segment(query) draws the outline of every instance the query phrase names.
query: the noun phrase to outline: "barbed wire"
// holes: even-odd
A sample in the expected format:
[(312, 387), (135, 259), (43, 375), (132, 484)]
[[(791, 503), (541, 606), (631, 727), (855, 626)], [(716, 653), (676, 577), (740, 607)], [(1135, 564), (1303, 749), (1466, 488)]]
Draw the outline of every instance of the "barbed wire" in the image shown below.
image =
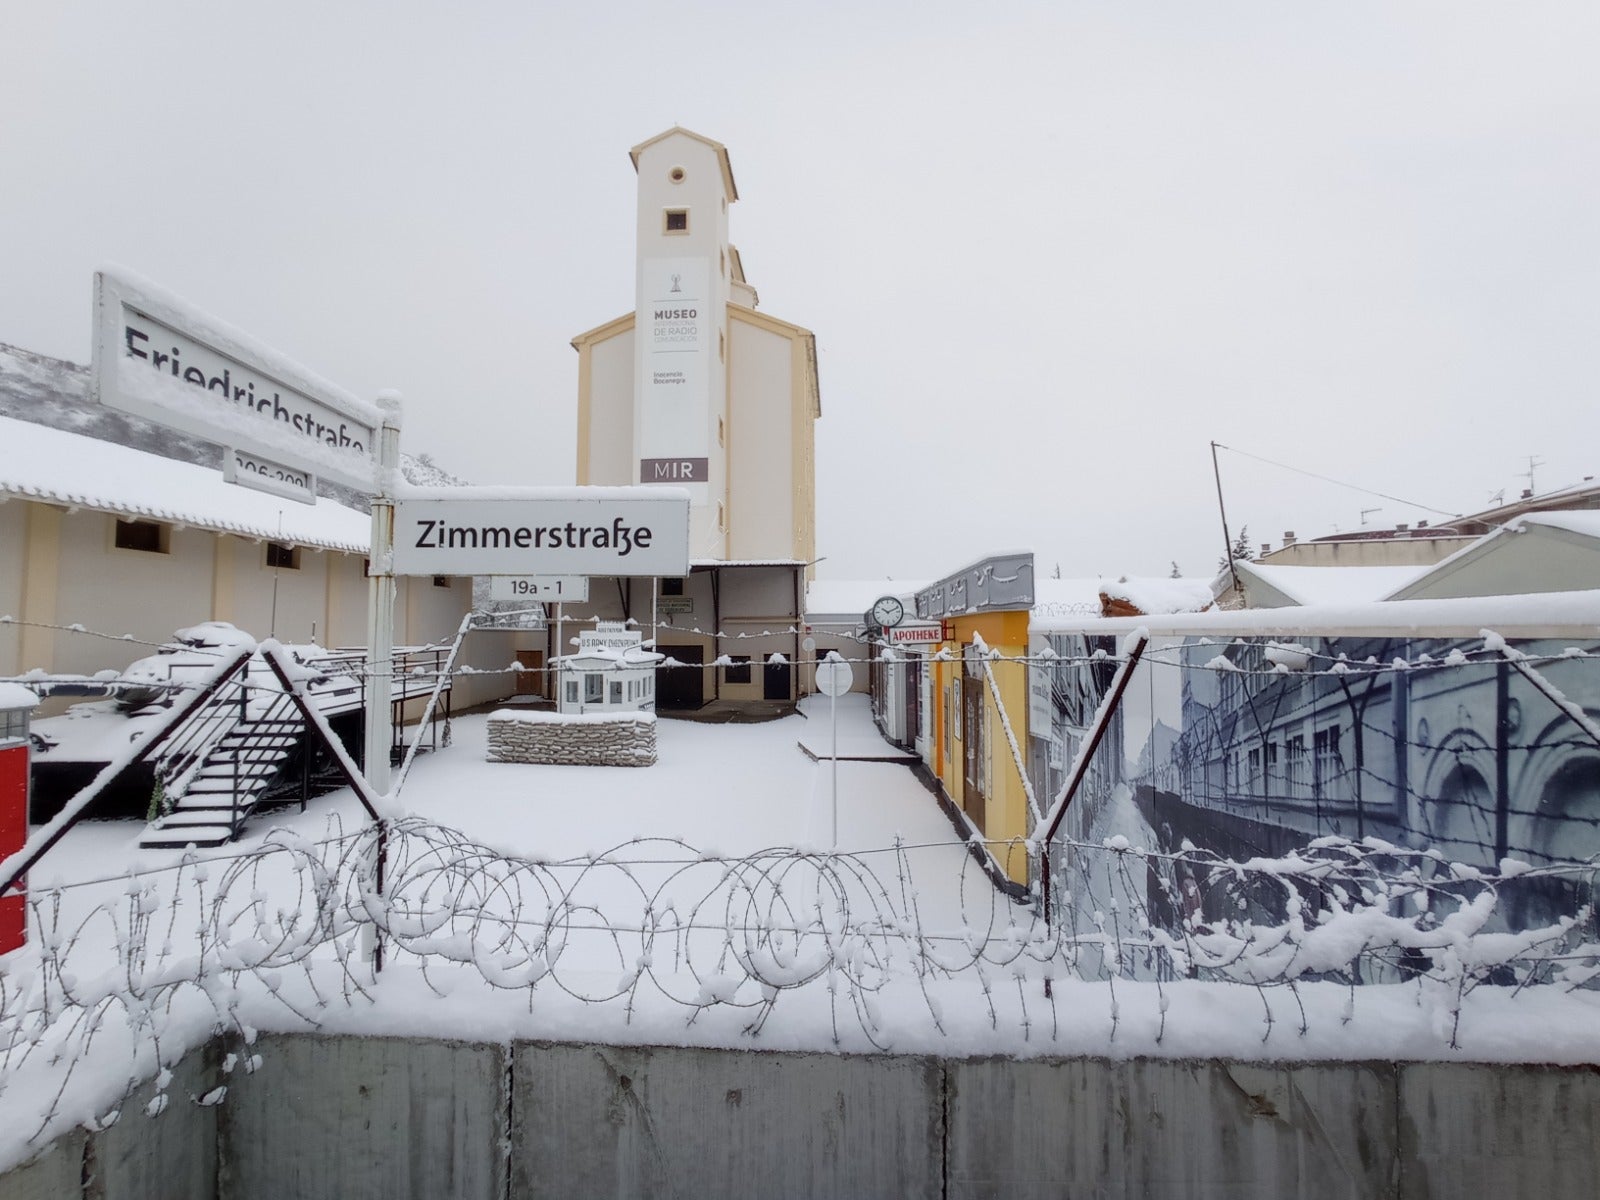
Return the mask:
[[(1358, 661), (1265, 636), (1242, 635), (1223, 641), (1202, 638), (1183, 644), (1148, 648), (1143, 659), (1153, 668), (1235, 674), (1243, 678), (1301, 680), (1362, 677), (1400, 672), (1429, 672), (1501, 664), (1509, 653), (1530, 666), (1600, 658), (1600, 651), (1573, 646), (1545, 653), (1528, 652), (1489, 641), (1469, 650), (1460, 648), (1439, 656), (1426, 652), (1411, 660), (1396, 657), (1386, 662), (1372, 657)], [(0, 681), (36, 685), (126, 687), (181, 691), (189, 686), (180, 681), (126, 680), (106, 675), (57, 674), (35, 669)], [(390, 677), (426, 681), (444, 674), (453, 679), (510, 674), (548, 676), (562, 674), (559, 661), (536, 664), (513, 663), (500, 667), (463, 665), (442, 673), (419, 663), (388, 673)], [(141, 640), (130, 634), (113, 634), (80, 625), (25, 621), (0, 616), (0, 624), (44, 628), (217, 659), (238, 649)], [(1048, 649), (1039, 653), (1011, 654), (990, 646), (984, 653), (990, 663), (1011, 663), (1039, 669), (1067, 668), (1121, 661), (1113, 652), (1098, 650), (1082, 654), (1062, 654)], [(329, 650), (320, 655), (303, 654), (304, 664), (329, 676), (363, 680), (381, 673), (357, 651)], [(1225, 650), (1274, 650), (1328, 666), (1320, 669), (1279, 663), (1257, 666), (1228, 661)], [(876, 643), (878, 651), (860, 656), (840, 655), (844, 662), (865, 667), (902, 658), (905, 648)], [(448, 653), (448, 644), (427, 643), (398, 653), (393, 661), (398, 665), (412, 658)], [(652, 669), (677, 670), (716, 669), (717, 663), (680, 662), (669, 658)], [(1212, 659), (1197, 663), (1184, 657), (1198, 645), (1218, 648)], [(959, 655), (943, 649), (919, 657), (938, 662), (956, 662)], [(1410, 641), (1468, 642), (1481, 639), (1432, 639), (1419, 635)], [(799, 667), (821, 658), (796, 660), (776, 654), (783, 662)], [(695, 632), (702, 636), (738, 641), (736, 634)], [(244, 683), (240, 686), (274, 691), (271, 685)]]
[[(78, 1064), (120, 1052), (171, 1065), (185, 1052), (161, 1015), (198, 1005), (211, 1034), (230, 1034), (248, 1048), (264, 1019), (313, 1030), (333, 1005), (354, 1011), (376, 1004), (380, 989), (363, 949), (381, 937), (391, 970), (411, 968), (441, 998), (469, 977), (500, 993), (553, 993), (633, 1019), (642, 1007), (675, 1011), (687, 1026), (711, 1010), (739, 1011), (752, 1040), (806, 994), (826, 1010), (832, 1038), (887, 1050), (912, 1025), (944, 1038), (982, 1024), (1002, 1047), (1013, 1038), (1057, 1040), (1084, 1014), (1047, 994), (1046, 981), (1076, 980), (1106, 986), (1114, 1040), (1127, 988), (1155, 990), (1163, 1040), (1175, 981), (1201, 981), (1262, 1003), (1265, 1044), (1278, 1020), (1266, 991), (1286, 988), (1299, 1014), (1298, 1036), (1311, 1028), (1299, 987), (1318, 982), (1349, 990), (1341, 1021), (1353, 1019), (1364, 985), (1405, 985), (1438, 1014), (1450, 1049), (1461, 1048), (1461, 1011), (1474, 990), (1490, 985), (1513, 999), (1528, 991), (1593, 989), (1600, 979), (1595, 860), (1532, 867), (1508, 861), (1492, 872), (1453, 863), (1439, 853), (1328, 837), (1283, 857), (1237, 861), (1194, 848), (1162, 853), (1117, 839), (1065, 842), (1054, 853), (1067, 891), (1047, 924), (1037, 904), (1012, 902), (966, 864), (932, 901), (927, 873), (912, 870), (913, 855), (962, 843), (905, 843), (832, 854), (779, 845), (733, 857), (704, 853), (682, 838), (637, 838), (581, 855), (542, 859), (510, 855), (428, 821), (409, 819), (350, 833), (334, 822), (321, 840), (275, 829), (256, 847), (117, 876), (35, 888), (28, 900), (34, 939), (0, 970), (0, 1104), (14, 1087), (33, 1097), (49, 1081), (36, 1136), (54, 1121)], [(171, 1073), (163, 1071), (147, 1110), (163, 1107)], [(383, 888), (376, 886), (380, 840), (388, 847)]]

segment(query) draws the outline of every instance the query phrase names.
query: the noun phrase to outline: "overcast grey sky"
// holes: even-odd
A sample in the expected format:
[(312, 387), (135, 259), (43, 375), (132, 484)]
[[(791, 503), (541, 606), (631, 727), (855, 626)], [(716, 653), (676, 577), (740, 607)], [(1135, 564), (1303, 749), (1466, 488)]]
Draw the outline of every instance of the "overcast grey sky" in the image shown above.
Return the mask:
[[(1210, 439), (1452, 512), (1481, 508), (1538, 454), (1540, 490), (1596, 473), (1600, 290), (1600, 3), (1435, 3), (669, 4), (395, 3), (9, 3), (0, 86), (0, 341), (87, 363), (92, 270), (104, 260), (126, 264), (363, 396), (392, 385), (407, 396), (405, 446), (480, 484), (572, 482), (577, 359), (570, 338), (633, 307), (633, 144), (679, 123), (727, 144), (741, 195), (731, 232), (765, 310), (816, 331), (825, 417), (817, 428), (821, 575), (937, 576), (991, 550), (1027, 547), (1069, 575), (1210, 571), (1221, 551), (1208, 444)], [(1229, 517), (1259, 541), (1372, 524), (1434, 516), (1224, 454)]]

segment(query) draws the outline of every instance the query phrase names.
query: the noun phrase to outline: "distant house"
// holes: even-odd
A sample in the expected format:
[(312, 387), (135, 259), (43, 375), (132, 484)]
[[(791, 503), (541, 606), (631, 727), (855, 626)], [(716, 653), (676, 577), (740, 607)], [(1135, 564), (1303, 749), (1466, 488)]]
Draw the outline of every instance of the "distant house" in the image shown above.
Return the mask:
[(1386, 594), (1385, 599), (1433, 599), (1470, 596), (1519, 595), (1600, 588), (1600, 510), (1532, 512), (1514, 517), (1455, 554)]
[[(1264, 560), (1257, 562), (1235, 561), (1232, 573), (1224, 572), (1218, 584), (1227, 584), (1218, 600), (1218, 607), (1262, 609), (1315, 605), (1342, 605), (1374, 603), (1410, 583), (1429, 568), (1419, 564), (1389, 565), (1282, 565)], [(1238, 577), (1239, 588), (1232, 587), (1233, 574)]]

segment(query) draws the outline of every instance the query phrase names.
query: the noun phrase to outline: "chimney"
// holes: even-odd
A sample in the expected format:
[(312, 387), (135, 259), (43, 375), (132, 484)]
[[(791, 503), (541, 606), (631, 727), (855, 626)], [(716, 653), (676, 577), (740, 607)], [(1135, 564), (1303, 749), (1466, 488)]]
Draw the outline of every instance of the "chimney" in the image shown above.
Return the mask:
[(1264, 542), (1261, 543), (1260, 556), (1265, 557), (1271, 552), (1271, 543)]
[(1284, 546), (1289, 546), (1295, 544), (1296, 538), (1294, 531), (1285, 531), (1283, 535)]
[(1406, 523), (1397, 523), (1395, 529), (1397, 533), (1407, 533), (1409, 529), (1409, 525)]
[(1522, 499), (1528, 499), (1532, 498), (1533, 492), (1531, 488), (1527, 488), (1522, 490), (1520, 497)]
[(1422, 520), (1424, 521), (1418, 521), (1416, 526), (1419, 531), (1428, 529), (1429, 521)]

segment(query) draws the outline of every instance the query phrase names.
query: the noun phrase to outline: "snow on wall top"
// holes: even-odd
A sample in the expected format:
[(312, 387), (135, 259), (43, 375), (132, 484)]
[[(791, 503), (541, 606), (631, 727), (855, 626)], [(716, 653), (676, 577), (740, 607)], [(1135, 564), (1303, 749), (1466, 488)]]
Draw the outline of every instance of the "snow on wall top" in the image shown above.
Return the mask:
[(368, 515), (323, 498), (314, 506), (293, 503), (225, 482), (217, 469), (176, 460), (88, 436), (0, 416), (0, 493), (93, 509), (122, 515), (186, 524), (217, 531), (345, 552), (365, 552), (371, 541)]
[(1268, 609), (1220, 610), (1157, 617), (1033, 619), (1031, 632), (1129, 633), (1141, 629), (1156, 637), (1263, 637), (1365, 635), (1452, 637), (1475, 637), (1490, 629), (1506, 637), (1592, 637), (1595, 625), (1600, 624), (1600, 590), (1525, 595), (1327, 604)]
[(1384, 599), (1432, 569), (1427, 565), (1373, 566), (1277, 566), (1252, 563), (1239, 563), (1241, 573), (1254, 576), (1301, 604), (1347, 604), (1372, 602)]

